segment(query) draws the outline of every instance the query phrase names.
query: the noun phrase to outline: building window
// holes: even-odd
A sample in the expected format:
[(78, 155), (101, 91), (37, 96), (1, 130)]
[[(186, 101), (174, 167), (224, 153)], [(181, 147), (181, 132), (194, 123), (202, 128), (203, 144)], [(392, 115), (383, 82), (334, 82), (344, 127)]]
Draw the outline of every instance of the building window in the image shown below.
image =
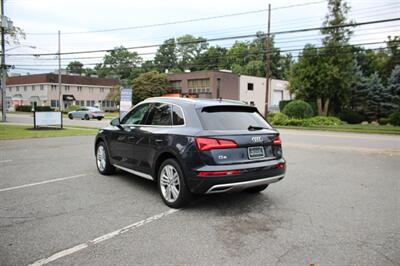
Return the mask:
[(100, 88), (100, 93), (104, 93), (104, 88)]
[(51, 90), (55, 91), (57, 89), (57, 85), (51, 85)]
[(179, 81), (171, 81), (170, 84), (171, 84), (171, 88), (172, 92), (180, 92), (182, 88), (181, 87), (181, 80), (177, 80)]
[(77, 89), (78, 92), (81, 92), (82, 91), (82, 87), (80, 86), (78, 86)]
[(188, 87), (189, 89), (193, 89), (194, 92), (199, 92), (202, 90), (200, 89), (205, 89), (210, 88), (210, 79), (191, 79), (193, 80), (188, 80)]
[(90, 106), (90, 101), (88, 99), (86, 102), (86, 106)]
[(36, 87), (36, 85), (32, 85), (32, 91), (35, 91)]
[(43, 91), (44, 89), (44, 85), (40, 85), (40, 90)]
[(254, 84), (252, 83), (247, 83), (247, 90), (252, 91), (254, 90)]
[(27, 86), (23, 86), (24, 91), (26, 92), (27, 90)]
[(59, 107), (59, 100), (51, 100), (51, 106), (52, 108), (56, 108)]
[(19, 86), (16, 86), (16, 91), (19, 92)]
[(70, 86), (64, 86), (65, 93), (66, 91), (67, 93), (70, 89)]
[(9, 92), (12, 92), (12, 87), (9, 87)]

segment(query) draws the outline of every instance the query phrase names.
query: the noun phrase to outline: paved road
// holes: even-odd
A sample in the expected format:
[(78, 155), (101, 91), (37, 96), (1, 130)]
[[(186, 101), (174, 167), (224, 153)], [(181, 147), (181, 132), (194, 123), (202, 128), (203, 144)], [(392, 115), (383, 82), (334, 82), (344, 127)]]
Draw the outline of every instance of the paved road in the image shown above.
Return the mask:
[(285, 155), (288, 161), (288, 172), (286, 178), (258, 195), (250, 195), (243, 193), (204, 196), (188, 207), (175, 212), (163, 205), (154, 185), (149, 181), (120, 172), (112, 176), (101, 176), (96, 172), (92, 148), (93, 136), (10, 141), (0, 141), (0, 265), (24, 265), (42, 260), (38, 265), (45, 263), (57, 265), (113, 265), (158, 264), (167, 265), (208, 264), (285, 265), (307, 265), (314, 263), (321, 265), (400, 265), (400, 138), (396, 136), (366, 135), (285, 130), (282, 134)]
[[(110, 120), (108, 119), (104, 119), (100, 121), (96, 120), (85, 120), (77, 119), (71, 120), (67, 118), (64, 118), (63, 121), (64, 125), (73, 126), (80, 126), (95, 127), (100, 128), (105, 126), (109, 124)], [(7, 121), (11, 123), (26, 124), (33, 125), (33, 115), (31, 114), (7, 114)]]

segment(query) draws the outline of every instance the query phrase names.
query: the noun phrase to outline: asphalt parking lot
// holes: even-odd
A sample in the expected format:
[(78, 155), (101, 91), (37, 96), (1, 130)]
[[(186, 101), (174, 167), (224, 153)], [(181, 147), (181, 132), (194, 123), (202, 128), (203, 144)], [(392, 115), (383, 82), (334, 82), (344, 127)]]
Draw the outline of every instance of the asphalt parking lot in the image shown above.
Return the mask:
[(0, 265), (52, 264), (57, 265), (185, 265), (192, 264), (209, 265), (236, 264), (259, 265), (307, 265), (314, 263), (321, 265), (400, 265), (400, 137), (393, 136), (286, 130), (282, 130), (284, 153), (288, 163), (288, 171), (284, 180), (271, 186), (257, 196), (243, 193), (223, 194), (201, 197), (186, 208), (174, 212), (163, 204), (152, 182), (121, 172), (111, 176), (102, 176), (97, 173), (93, 153), (93, 136), (0, 141)]

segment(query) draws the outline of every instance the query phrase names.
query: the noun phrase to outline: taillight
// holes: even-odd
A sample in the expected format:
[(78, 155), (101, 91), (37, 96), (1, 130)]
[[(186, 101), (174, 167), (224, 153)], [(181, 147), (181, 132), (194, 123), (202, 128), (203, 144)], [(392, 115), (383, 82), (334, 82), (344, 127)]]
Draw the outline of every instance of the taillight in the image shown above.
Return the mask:
[(281, 145), (282, 143), (279, 135), (275, 136), (275, 137), (273, 141), (273, 145)]
[(225, 171), (201, 171), (196, 175), (204, 177), (205, 176), (220, 176), (233, 175), (240, 174), (240, 170), (229, 170)]
[(220, 139), (212, 138), (196, 137), (195, 139), (197, 147), (200, 151), (206, 151), (214, 149), (223, 149), (234, 148), (238, 147), (236, 142), (232, 140)]
[(285, 168), (285, 165), (287, 164), (283, 163), (278, 163), (277, 166), (276, 164), (274, 168), (281, 169)]

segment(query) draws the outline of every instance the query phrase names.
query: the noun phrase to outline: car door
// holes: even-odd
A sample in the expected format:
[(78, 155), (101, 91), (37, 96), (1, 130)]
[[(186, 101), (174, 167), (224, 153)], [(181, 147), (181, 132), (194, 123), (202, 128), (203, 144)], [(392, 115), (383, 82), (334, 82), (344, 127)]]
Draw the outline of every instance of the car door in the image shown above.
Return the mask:
[(138, 139), (135, 145), (134, 152), (134, 157), (137, 164), (134, 168), (138, 171), (148, 174), (152, 174), (154, 159), (158, 150), (168, 145), (169, 135), (170, 137), (170, 131), (172, 124), (172, 116), (171, 112), (172, 108), (170, 104), (158, 102), (152, 104), (145, 121), (143, 125), (137, 127), (136, 135)]
[(75, 115), (79, 118), (83, 118), (84, 116), (84, 114), (87, 109), (84, 107), (80, 108), (77, 110), (77, 115)]
[(115, 127), (111, 134), (109, 145), (110, 145), (110, 154), (112, 158), (118, 166), (124, 167), (130, 169), (136, 169), (138, 164), (137, 162), (137, 158), (134, 157), (135, 150), (138, 142), (142, 141), (137, 133), (139, 129), (137, 128), (144, 120), (148, 113), (151, 103), (145, 103), (137, 106), (133, 109), (125, 116), (121, 119), (119, 127)]

